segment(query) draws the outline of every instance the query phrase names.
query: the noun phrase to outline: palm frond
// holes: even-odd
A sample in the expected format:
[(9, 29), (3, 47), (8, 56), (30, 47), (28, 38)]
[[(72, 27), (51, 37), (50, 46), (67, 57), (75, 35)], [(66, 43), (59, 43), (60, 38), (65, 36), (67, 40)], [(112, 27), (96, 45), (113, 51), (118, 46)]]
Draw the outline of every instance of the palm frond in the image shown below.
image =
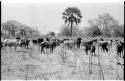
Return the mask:
[(67, 19), (63, 22), (67, 23), (69, 21)]
[(66, 15), (67, 17), (67, 13), (65, 12), (63, 12), (62, 15)]
[(69, 19), (65, 16), (61, 17), (64, 19)]
[(68, 25), (68, 27), (70, 23), (69, 21)]
[(77, 19), (77, 22), (80, 23), (81, 21), (81, 19)]
[(78, 24), (77, 20), (75, 20), (76, 26)]
[(63, 22), (67, 23), (68, 22), (68, 18), (65, 16), (61, 17), (66, 20)]

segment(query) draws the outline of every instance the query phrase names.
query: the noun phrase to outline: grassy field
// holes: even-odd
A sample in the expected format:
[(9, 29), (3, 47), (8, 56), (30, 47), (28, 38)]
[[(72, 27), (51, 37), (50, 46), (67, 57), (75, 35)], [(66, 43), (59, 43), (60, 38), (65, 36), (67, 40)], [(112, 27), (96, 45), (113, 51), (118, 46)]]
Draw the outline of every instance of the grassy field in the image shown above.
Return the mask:
[[(122, 80), (124, 79), (123, 74), (124, 74), (124, 70), (122, 68), (117, 62), (116, 57), (115, 59), (116, 53), (115, 46), (112, 47), (110, 51), (111, 52), (105, 53), (107, 52), (101, 52), (101, 50), (96, 49), (96, 56), (92, 56), (92, 61), (89, 59), (91, 55), (86, 55), (84, 49), (84, 47), (80, 47), (82, 48), (78, 50), (77, 49), (71, 50), (69, 50), (62, 48), (62, 45), (55, 48), (53, 53), (49, 53), (49, 50), (45, 50), (46, 54), (41, 54), (39, 49), (38, 46), (33, 46), (31, 43), (29, 49), (21, 49), (19, 46), (16, 51), (12, 48), (8, 48), (3, 50), (1, 50), (1, 79), (4, 80), (98, 80), (102, 79), (109, 80)], [(118, 59), (122, 64), (124, 63), (123, 58), (118, 58)], [(99, 61), (101, 66), (101, 68), (100, 70)], [(98, 59), (100, 56), (100, 61)], [(102, 69), (102, 73), (101, 71)], [(91, 70), (91, 74), (90, 72)]]

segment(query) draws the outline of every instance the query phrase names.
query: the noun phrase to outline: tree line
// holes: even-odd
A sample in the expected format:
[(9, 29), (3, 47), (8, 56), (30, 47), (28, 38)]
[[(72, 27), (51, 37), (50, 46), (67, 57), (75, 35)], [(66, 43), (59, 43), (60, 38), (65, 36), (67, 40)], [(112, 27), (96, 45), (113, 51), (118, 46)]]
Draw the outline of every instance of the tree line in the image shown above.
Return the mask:
[[(120, 25), (118, 24), (120, 23), (109, 14), (107, 13), (101, 14), (103, 15), (98, 15), (97, 17), (93, 19), (90, 19), (86, 22), (88, 22), (89, 26), (85, 27), (82, 28), (84, 29), (79, 29), (78, 23), (79, 24), (81, 22), (81, 18), (85, 18), (83, 17), (82, 17), (80, 9), (79, 9), (76, 7), (68, 7), (62, 14), (62, 19), (64, 19), (64, 24), (61, 28), (60, 32), (56, 35), (67, 36), (83, 36), (81, 37), (85, 36), (94, 37), (98, 36), (111, 37), (124, 37), (124, 24)], [(9, 21), (2, 23), (1, 30), (1, 36), (5, 38), (18, 37), (36, 37), (41, 36), (40, 31), (38, 29), (34, 29), (31, 27), (21, 23), (15, 20), (9, 20)], [(47, 36), (56, 36), (55, 32), (50, 32), (45, 35)]]

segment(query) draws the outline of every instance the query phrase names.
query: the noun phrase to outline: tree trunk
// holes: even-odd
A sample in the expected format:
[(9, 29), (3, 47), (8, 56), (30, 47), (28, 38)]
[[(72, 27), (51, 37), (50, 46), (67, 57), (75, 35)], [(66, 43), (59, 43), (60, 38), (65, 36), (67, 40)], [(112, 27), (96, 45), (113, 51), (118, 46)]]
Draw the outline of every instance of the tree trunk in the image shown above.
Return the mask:
[(23, 37), (24, 35), (24, 31), (22, 29), (21, 34)]
[(15, 36), (15, 31), (13, 31), (13, 35)]
[(5, 31), (5, 37), (6, 35), (6, 29)]
[(9, 31), (9, 37), (11, 37), (11, 31)]
[(13, 30), (11, 32), (13, 37), (14, 35), (15, 37), (15, 31)]
[(71, 37), (72, 35), (72, 28), (73, 22), (71, 22)]

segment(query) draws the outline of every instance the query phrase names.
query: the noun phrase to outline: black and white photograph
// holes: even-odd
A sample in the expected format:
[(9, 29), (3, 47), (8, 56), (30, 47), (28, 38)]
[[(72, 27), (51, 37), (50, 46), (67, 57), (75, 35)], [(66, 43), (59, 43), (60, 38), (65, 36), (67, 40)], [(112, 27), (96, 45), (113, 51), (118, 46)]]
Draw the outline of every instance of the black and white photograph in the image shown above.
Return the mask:
[(17, 0), (2, 0), (1, 3), (1, 44), (0, 42), (1, 48), (1, 80), (119, 80), (124, 81), (124, 10), (125, 6), (124, 5), (124, 1), (118, 0), (111, 1), (109, 0), (97, 0), (99, 1), (89, 0), (84, 1), (80, 0), (49, 0)]

